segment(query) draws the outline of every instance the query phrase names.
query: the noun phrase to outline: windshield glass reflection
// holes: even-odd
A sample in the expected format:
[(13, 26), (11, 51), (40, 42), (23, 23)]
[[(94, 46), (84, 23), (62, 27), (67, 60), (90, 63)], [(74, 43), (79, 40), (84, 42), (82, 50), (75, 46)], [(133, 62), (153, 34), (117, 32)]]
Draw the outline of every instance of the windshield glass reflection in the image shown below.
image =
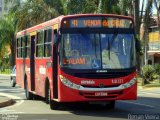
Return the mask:
[(121, 69), (133, 67), (135, 66), (135, 54), (134, 39), (134, 35), (132, 34), (122, 34), (118, 33), (116, 34), (105, 34), (85, 33), (80, 33), (74, 34), (76, 33), (67, 33), (62, 35), (62, 50), (61, 63), (61, 67), (63, 67), (73, 69)]

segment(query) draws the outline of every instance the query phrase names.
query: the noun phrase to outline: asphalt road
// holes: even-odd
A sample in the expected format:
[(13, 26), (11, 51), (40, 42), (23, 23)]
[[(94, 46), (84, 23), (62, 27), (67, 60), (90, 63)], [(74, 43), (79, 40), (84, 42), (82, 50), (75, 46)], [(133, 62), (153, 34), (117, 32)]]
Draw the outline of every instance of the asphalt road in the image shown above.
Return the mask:
[(59, 120), (84, 120), (82, 119), (91, 120), (101, 120), (103, 119), (108, 120), (106, 119), (112, 120), (123, 119), (140, 120), (142, 119), (147, 120), (152, 119), (152, 120), (156, 119), (159, 120), (160, 118), (160, 89), (148, 89), (150, 90), (139, 89), (138, 94), (138, 99), (135, 101), (117, 101), (116, 104), (116, 109), (112, 110), (107, 109), (101, 105), (82, 105), (76, 104), (68, 105), (70, 104), (61, 105), (59, 109), (61, 110), (50, 110), (49, 105), (48, 105), (44, 102), (42, 98), (40, 98), (37, 100), (26, 100), (25, 97), (24, 90), (18, 86), (14, 87), (16, 88), (10, 87), (10, 84), (9, 77), (4, 76), (0, 76), (0, 95), (2, 94), (12, 98), (12, 99), (16, 100), (16, 104), (13, 105), (8, 107), (2, 108), (0, 110), (0, 120), (6, 120), (6, 118), (17, 120), (54, 120), (52, 119)]

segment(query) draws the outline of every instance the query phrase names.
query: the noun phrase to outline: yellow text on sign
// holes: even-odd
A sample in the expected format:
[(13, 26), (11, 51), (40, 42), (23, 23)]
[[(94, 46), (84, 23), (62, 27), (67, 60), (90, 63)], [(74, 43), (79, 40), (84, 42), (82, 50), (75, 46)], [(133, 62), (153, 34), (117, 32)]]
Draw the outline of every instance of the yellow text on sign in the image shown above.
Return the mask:
[(72, 58), (66, 59), (67, 58), (63, 59), (63, 64), (74, 64), (72, 65), (77, 64), (83, 65), (81, 64), (86, 64), (86, 59), (84, 58)]

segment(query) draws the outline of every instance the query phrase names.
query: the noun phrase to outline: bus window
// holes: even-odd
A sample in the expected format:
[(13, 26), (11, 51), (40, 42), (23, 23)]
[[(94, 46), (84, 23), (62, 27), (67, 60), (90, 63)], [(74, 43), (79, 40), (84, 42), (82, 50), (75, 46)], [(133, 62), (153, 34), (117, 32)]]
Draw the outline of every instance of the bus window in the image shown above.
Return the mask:
[[(134, 39), (133, 35), (129, 34), (120, 34), (120, 33), (115, 36), (114, 34), (103, 34), (101, 41), (102, 53), (102, 65), (103, 69), (112, 68), (112, 69), (115, 68), (115, 69), (120, 68), (128, 68), (135, 65), (135, 61), (131, 61), (135, 59), (134, 58), (134, 54), (131, 48), (134, 48), (134, 43), (132, 43), (133, 39)], [(130, 57), (132, 57), (133, 55), (133, 58)]]
[(43, 38), (44, 34), (43, 36), (43, 31), (39, 32), (37, 34), (37, 39), (36, 52), (36, 57), (43, 57), (43, 44), (44, 46), (43, 42)]
[(61, 66), (64, 67), (74, 69), (122, 69), (131, 67), (135, 65), (134, 54), (134, 49), (132, 51), (132, 48), (134, 48), (134, 43), (133, 44), (134, 39), (133, 34), (104, 34), (84, 33), (64, 33), (66, 34), (62, 34), (62, 45), (63, 43), (62, 49), (63, 51), (61, 59)]
[(45, 31), (44, 35), (45, 33), (44, 42), (45, 42), (44, 45), (44, 57), (50, 57), (51, 56), (52, 48), (51, 44), (52, 36), (52, 29), (45, 30)]
[(17, 41), (17, 58), (21, 58), (21, 38), (18, 38)]
[(100, 44), (99, 39), (100, 39), (98, 34), (94, 34), (79, 33), (75, 34), (63, 34), (62, 38), (63, 50), (63, 57), (61, 58), (62, 62), (61, 65), (63, 65), (63, 67), (66, 67), (74, 69), (99, 69), (101, 65), (100, 60), (101, 60), (100, 55)]
[(31, 40), (30, 42), (30, 36), (28, 36), (30, 35), (26, 36), (26, 57), (29, 58), (30, 56), (30, 44)]
[(25, 58), (25, 37), (24, 36), (21, 38), (22, 42), (22, 48), (21, 46), (22, 52), (22, 56), (20, 57)]

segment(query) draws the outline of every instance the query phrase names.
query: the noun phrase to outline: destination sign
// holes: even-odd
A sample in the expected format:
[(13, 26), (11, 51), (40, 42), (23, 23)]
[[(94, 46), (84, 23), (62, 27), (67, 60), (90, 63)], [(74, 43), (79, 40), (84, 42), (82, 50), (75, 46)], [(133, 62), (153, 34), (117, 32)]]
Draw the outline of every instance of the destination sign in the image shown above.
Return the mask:
[(81, 18), (75, 18), (67, 19), (62, 21), (62, 28), (102, 28), (100, 27), (105, 28), (133, 28), (133, 24), (131, 20), (129, 19), (116, 18), (112, 17), (85, 17)]

